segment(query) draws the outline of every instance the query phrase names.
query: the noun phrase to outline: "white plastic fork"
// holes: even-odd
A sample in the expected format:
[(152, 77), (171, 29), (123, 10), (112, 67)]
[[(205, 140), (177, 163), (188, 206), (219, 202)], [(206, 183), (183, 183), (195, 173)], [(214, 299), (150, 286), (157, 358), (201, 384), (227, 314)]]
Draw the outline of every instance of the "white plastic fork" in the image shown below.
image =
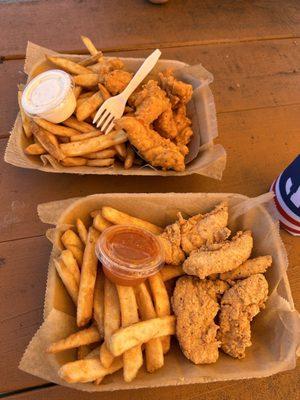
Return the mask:
[(110, 98), (105, 101), (101, 106), (97, 112), (93, 120), (93, 123), (97, 123), (97, 127), (106, 134), (112, 130), (114, 124), (114, 120), (120, 118), (123, 114), (125, 109), (126, 103), (129, 97), (138, 86), (150, 72), (153, 68), (157, 62), (161, 54), (161, 50), (156, 49), (143, 63), (127, 86), (121, 93), (116, 96)]

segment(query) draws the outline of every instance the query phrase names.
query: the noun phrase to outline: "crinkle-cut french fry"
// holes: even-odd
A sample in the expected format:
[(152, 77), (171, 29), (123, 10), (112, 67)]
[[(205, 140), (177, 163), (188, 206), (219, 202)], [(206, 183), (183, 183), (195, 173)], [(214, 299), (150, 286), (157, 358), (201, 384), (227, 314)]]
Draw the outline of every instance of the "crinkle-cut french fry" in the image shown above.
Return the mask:
[(125, 159), (127, 154), (127, 149), (125, 143), (120, 144), (115, 146), (114, 147), (118, 154), (121, 158), (121, 159)]
[(100, 209), (100, 213), (96, 215), (95, 216), (93, 220), (93, 226), (100, 232), (102, 232), (107, 228), (113, 225), (113, 224), (106, 220), (101, 214), (101, 210)]
[[(167, 290), (159, 272), (158, 273), (148, 278), (151, 289), (152, 295), (157, 316), (162, 317), (170, 315), (171, 310), (169, 297)], [(170, 337), (169, 336), (161, 338), (164, 353), (168, 352), (170, 348)]]
[(97, 85), (99, 81), (99, 75), (97, 74), (80, 74), (82, 75), (78, 75), (73, 78), (74, 79), (74, 83), (77, 85), (88, 88), (97, 86)]
[(75, 98), (76, 98), (77, 100), (80, 95), (82, 91), (82, 87), (78, 86), (75, 86), (73, 90)]
[(101, 336), (104, 337), (104, 274), (102, 270), (98, 269), (97, 274), (94, 293), (93, 308), (93, 317), (97, 324), (98, 330)]
[(61, 239), (61, 240), (64, 246), (67, 248), (68, 245), (72, 245), (77, 247), (83, 250), (84, 246), (80, 238), (75, 232), (70, 229), (68, 229), (62, 234)]
[(99, 91), (100, 91), (104, 101), (111, 97), (110, 93), (109, 92), (103, 84), (99, 83), (98, 84)]
[(76, 75), (89, 73), (93, 72), (87, 68), (76, 63), (66, 58), (53, 56), (46, 55), (46, 58), (51, 62), (67, 72)]
[(106, 149), (108, 150), (104, 150), (92, 153), (87, 154), (83, 157), (90, 159), (102, 159), (113, 158), (116, 154), (117, 153), (115, 149)]
[(86, 133), (82, 133), (72, 136), (70, 140), (73, 142), (85, 140), (91, 138), (97, 137), (103, 134), (101, 131), (93, 129), (92, 131)]
[(100, 362), (100, 360), (95, 358), (81, 360), (70, 362), (64, 365), (59, 369), (58, 373), (60, 377), (64, 380), (69, 383), (75, 383), (82, 382), (80, 383), (92, 382), (117, 371), (122, 368), (123, 364), (122, 357), (118, 358), (117, 357), (109, 368), (104, 368)]
[(87, 160), (85, 158), (79, 157), (66, 157), (65, 159), (61, 161), (62, 165), (63, 165), (67, 167), (83, 166), (87, 164)]
[(38, 141), (52, 157), (54, 157), (56, 160), (61, 161), (66, 157), (60, 148), (56, 137), (51, 133), (47, 131), (35, 124), (34, 124), (32, 128), (33, 133), (35, 137)]
[(81, 39), (83, 43), (86, 47), (92, 56), (97, 54), (98, 52), (98, 51), (91, 40), (91, 39), (86, 36), (81, 35)]
[(135, 156), (135, 152), (132, 147), (132, 146), (129, 145), (127, 148), (127, 152), (126, 157), (124, 163), (125, 170), (126, 169), (130, 169), (132, 166), (134, 162)]
[(21, 101), (22, 97), (22, 91), (18, 91), (18, 101), (21, 118), (24, 132), (26, 136), (28, 138), (32, 136), (32, 126), (30, 118), (27, 115), (24, 111)]
[(78, 234), (81, 240), (85, 245), (87, 241), (88, 232), (86, 227), (83, 222), (80, 218), (77, 218), (76, 221), (76, 226)]
[(115, 158), (110, 158), (108, 159), (102, 159), (88, 160), (86, 165), (88, 166), (101, 167), (105, 167), (113, 165), (115, 160), (113, 159)]
[(137, 345), (141, 346), (142, 343), (146, 343), (151, 339), (160, 337), (168, 335), (175, 335), (175, 315), (170, 315), (164, 317), (156, 318), (144, 321), (141, 321), (136, 323), (120, 329), (113, 334), (107, 344), (109, 349), (114, 356), (118, 356), (137, 346)]
[[(122, 327), (127, 327), (139, 321), (138, 311), (136, 299), (133, 287), (126, 286), (116, 285), (118, 293), (120, 305), (121, 313)], [(125, 382), (131, 382), (136, 376), (139, 370), (143, 363), (143, 357), (142, 353), (141, 344), (137, 343), (136, 345), (130, 347), (124, 352), (123, 357), (123, 375)], [(112, 337), (116, 334), (113, 334), (108, 342), (110, 345)], [(108, 349), (111, 351), (111, 348)]]
[(93, 55), (89, 56), (78, 62), (78, 64), (86, 67), (96, 63), (97, 61), (103, 57), (103, 53), (100, 51), (99, 51)]
[(66, 120), (62, 122), (65, 125), (76, 130), (77, 131), (83, 133), (87, 133), (92, 131), (96, 128), (94, 126), (88, 123), (83, 121), (78, 121), (73, 115)]
[(72, 142), (60, 145), (60, 147), (65, 156), (81, 156), (93, 152), (95, 152), (109, 148), (116, 144), (123, 143), (127, 140), (127, 134), (122, 131), (117, 132), (113, 131), (106, 135), (101, 135), (101, 136), (76, 142)]
[(78, 347), (77, 352), (77, 359), (79, 360), (83, 359), (90, 354), (92, 350), (90, 346), (88, 345), (82, 345)]
[(76, 348), (82, 345), (85, 345), (97, 342), (100, 340), (100, 335), (98, 330), (96, 326), (91, 326), (91, 327), (84, 329), (72, 334), (65, 338), (51, 344), (47, 349), (47, 353), (55, 353), (63, 351), (69, 349)]
[(60, 258), (68, 269), (71, 272), (75, 279), (78, 286), (79, 288), (80, 278), (80, 270), (78, 264), (71, 251), (69, 250), (63, 250), (60, 255)]
[(77, 325), (81, 327), (85, 326), (89, 322), (92, 317), (93, 311), (93, 300), (95, 284), (96, 280), (97, 268), (98, 260), (95, 251), (95, 245), (99, 237), (99, 232), (92, 227), (90, 227), (88, 234), (87, 243), (84, 251), (81, 272), (81, 277), (79, 289), (77, 308)]
[(82, 103), (77, 106), (76, 111), (76, 116), (79, 121), (82, 121), (88, 118), (93, 112), (97, 110), (99, 106), (103, 103), (103, 99), (100, 91), (98, 91), (90, 97), (89, 97)]
[(181, 265), (176, 266), (174, 265), (165, 265), (160, 271), (161, 277), (164, 282), (169, 280), (180, 276), (185, 274)]
[(67, 127), (52, 123), (41, 118), (35, 118), (34, 121), (35, 123), (47, 131), (55, 135), (64, 137), (69, 137), (80, 134), (77, 130)]
[(155, 234), (160, 234), (164, 230), (160, 227), (151, 223), (135, 217), (129, 215), (123, 212), (117, 210), (111, 207), (105, 206), (102, 209), (102, 216), (107, 220), (114, 224), (132, 225), (146, 229)]
[(33, 143), (25, 148), (25, 153), (29, 155), (41, 155), (46, 153), (46, 150), (38, 143)]
[[(145, 344), (146, 364), (147, 371), (151, 373), (160, 368), (164, 365), (164, 357), (162, 345), (160, 338), (155, 338), (150, 340)], [(146, 283), (142, 283), (136, 287), (135, 286), (135, 291), (138, 305), (139, 313), (142, 319), (142, 320), (146, 320), (156, 318), (156, 314), (152, 300), (149, 292), (145, 284)]]
[(79, 286), (74, 276), (65, 265), (61, 260), (54, 259), (54, 263), (56, 270), (64, 285), (68, 293), (76, 306), (78, 299)]

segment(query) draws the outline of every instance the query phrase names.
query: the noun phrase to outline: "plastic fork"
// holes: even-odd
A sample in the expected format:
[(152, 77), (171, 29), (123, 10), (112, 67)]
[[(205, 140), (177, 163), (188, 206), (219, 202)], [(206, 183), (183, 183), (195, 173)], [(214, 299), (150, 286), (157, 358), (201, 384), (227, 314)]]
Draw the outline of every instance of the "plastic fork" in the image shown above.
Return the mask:
[(97, 127), (101, 129), (105, 134), (109, 133), (112, 129), (114, 124), (114, 120), (120, 118), (123, 114), (125, 109), (126, 103), (129, 97), (144, 79), (150, 72), (153, 68), (157, 62), (161, 54), (161, 50), (156, 49), (143, 63), (127, 86), (121, 93), (116, 96), (110, 98), (105, 101), (101, 106), (97, 112), (93, 120), (93, 123), (97, 123)]

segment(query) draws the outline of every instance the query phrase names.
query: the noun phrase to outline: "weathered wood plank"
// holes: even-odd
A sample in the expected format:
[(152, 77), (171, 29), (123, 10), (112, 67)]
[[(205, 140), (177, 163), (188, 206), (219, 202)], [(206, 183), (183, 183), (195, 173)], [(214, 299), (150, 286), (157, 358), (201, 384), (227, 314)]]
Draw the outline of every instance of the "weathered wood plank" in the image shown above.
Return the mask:
[(79, 43), (79, 34), (91, 36), (97, 45), (105, 50), (110, 49), (131, 49), (145, 47), (158, 42), (160, 46), (184, 44), (198, 44), (202, 43), (236, 41), (269, 38), (298, 37), (300, 32), (298, 16), (299, 12), (299, 4), (298, 0), (279, 1), (225, 2), (221, 0), (208, 0), (202, 3), (196, 0), (178, 1), (172, 1), (162, 6), (156, 6), (145, 1), (135, 0), (108, 0), (102, 1), (92, 0), (76, 1), (78, 0), (52, 1), (41, 0), (29, 2), (21, 2), (0, 5), (1, 25), (2, 38), (0, 48), (0, 54), (5, 57), (24, 53), (27, 40), (35, 41), (38, 33), (39, 42), (45, 46), (58, 50), (74, 50), (82, 47)]

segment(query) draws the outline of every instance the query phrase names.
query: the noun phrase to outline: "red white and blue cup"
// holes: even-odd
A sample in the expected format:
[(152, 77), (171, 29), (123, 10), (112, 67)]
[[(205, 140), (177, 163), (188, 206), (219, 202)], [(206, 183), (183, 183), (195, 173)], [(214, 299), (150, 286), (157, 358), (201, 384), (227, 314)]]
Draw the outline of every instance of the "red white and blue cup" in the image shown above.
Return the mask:
[(270, 190), (275, 193), (274, 200), (281, 227), (294, 236), (300, 236), (300, 154), (281, 174), (273, 183)]

